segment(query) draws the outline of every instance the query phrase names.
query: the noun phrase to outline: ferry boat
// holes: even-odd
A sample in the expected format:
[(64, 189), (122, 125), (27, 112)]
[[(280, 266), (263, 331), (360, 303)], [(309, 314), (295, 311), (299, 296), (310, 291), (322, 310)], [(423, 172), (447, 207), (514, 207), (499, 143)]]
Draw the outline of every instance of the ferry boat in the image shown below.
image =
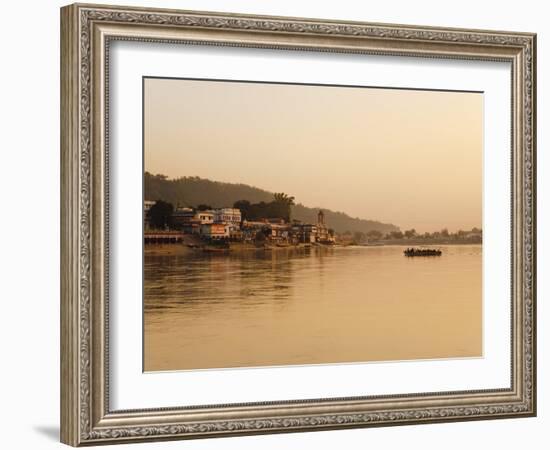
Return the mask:
[(438, 249), (432, 249), (410, 248), (406, 248), (408, 249), (404, 250), (404, 255), (408, 257), (425, 256), (440, 256), (442, 255), (442, 251)]

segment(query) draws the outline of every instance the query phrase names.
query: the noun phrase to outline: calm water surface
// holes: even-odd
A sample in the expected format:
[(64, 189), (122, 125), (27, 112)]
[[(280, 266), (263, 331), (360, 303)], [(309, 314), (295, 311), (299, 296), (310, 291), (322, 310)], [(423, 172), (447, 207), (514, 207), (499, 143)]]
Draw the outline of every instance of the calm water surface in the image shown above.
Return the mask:
[(226, 255), (210, 255), (199, 253), (176, 255), (145, 254), (144, 277), (144, 365), (145, 371), (209, 368), (285, 365), (482, 356), (482, 251), (480, 245), (442, 246), (442, 257), (403, 257), (403, 246), (326, 248), (249, 252)]

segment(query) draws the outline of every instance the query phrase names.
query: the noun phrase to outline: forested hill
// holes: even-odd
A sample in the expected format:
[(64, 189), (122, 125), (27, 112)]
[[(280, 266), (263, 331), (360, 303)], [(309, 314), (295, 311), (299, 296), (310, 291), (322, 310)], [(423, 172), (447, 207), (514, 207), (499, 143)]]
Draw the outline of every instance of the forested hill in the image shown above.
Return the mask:
[[(161, 200), (171, 203), (175, 206), (182, 206), (195, 207), (202, 204), (215, 208), (222, 207), (232, 207), (237, 200), (247, 200), (252, 203), (273, 201), (273, 193), (258, 188), (243, 184), (224, 183), (196, 177), (184, 177), (176, 179), (169, 179), (163, 175), (152, 175), (146, 171), (144, 179), (144, 199), (149, 200)], [(327, 225), (339, 233), (360, 231), (365, 233), (372, 230), (377, 230), (384, 233), (400, 230), (397, 226), (376, 221), (353, 218), (342, 212), (336, 212), (323, 208)], [(292, 207), (292, 218), (311, 223), (316, 223), (319, 207), (307, 207), (301, 204), (297, 204)]]

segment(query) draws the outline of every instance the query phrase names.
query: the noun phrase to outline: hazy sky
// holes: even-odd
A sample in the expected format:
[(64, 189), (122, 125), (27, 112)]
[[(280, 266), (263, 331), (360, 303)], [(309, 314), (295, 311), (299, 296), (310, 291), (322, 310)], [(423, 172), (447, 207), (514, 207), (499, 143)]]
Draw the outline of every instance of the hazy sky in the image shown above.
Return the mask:
[(384, 89), (156, 79), (145, 79), (145, 171), (170, 177), (195, 176), (219, 181), (248, 184), (270, 191), (287, 193), (306, 206), (328, 208), (357, 217), (392, 223), (404, 229), (414, 228), (419, 232), (439, 230), (446, 227), (451, 231), (482, 226), (482, 133), (483, 95), (479, 93), (445, 92)]

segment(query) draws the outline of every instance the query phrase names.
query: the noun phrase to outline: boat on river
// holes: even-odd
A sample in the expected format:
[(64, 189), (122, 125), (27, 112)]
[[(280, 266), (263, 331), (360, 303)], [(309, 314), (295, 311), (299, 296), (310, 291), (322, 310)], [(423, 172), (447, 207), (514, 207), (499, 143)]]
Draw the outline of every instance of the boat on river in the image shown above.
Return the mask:
[(440, 256), (442, 255), (442, 251), (438, 249), (434, 249), (412, 248), (406, 248), (408, 249), (404, 250), (404, 255), (408, 257), (427, 256)]

